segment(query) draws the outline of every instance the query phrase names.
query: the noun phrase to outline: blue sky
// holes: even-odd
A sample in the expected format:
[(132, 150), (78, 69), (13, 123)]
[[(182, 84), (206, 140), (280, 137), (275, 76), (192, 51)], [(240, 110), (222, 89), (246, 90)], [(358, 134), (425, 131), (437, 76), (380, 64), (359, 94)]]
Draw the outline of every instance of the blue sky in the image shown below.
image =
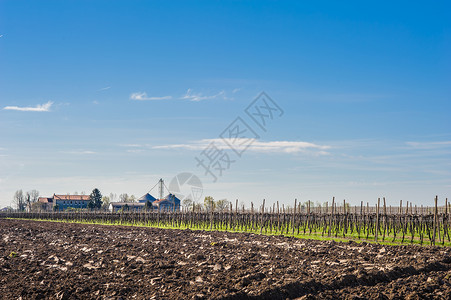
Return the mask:
[[(246, 204), (279, 201), (289, 206), (294, 200), (324, 202), (334, 197), (359, 205), (360, 201), (376, 203), (378, 197), (386, 197), (389, 204), (395, 205), (400, 199), (430, 206), (436, 194), (443, 200), (451, 192), (451, 89), (451, 7), (444, 1), (427, 6), (423, 3), (401, 2), (363, 2), (234, 1), (1, 1), (0, 5), (0, 206), (9, 205), (15, 191), (37, 189), (44, 195), (90, 191), (97, 186), (103, 194), (124, 193), (142, 196), (162, 177), (168, 182), (180, 172), (192, 172), (200, 178), (204, 186), (204, 195), (241, 201)], [(273, 119), (241, 157), (234, 156), (219, 136), (238, 116), (245, 117), (245, 109), (263, 90), (283, 109), (283, 115)], [(212, 140), (235, 161), (215, 182), (197, 164), (196, 159)], [(258, 127), (250, 120), (245, 121), (257, 131)]]

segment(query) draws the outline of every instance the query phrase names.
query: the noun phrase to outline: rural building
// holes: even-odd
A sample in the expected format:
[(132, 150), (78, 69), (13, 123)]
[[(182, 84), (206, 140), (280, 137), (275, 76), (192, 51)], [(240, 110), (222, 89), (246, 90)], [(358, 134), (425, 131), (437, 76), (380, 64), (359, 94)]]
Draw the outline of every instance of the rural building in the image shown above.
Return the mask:
[(88, 195), (55, 195), (54, 193), (53, 198), (53, 204), (57, 207), (59, 211), (67, 210), (68, 208), (83, 209), (88, 208), (88, 205), (90, 201), (90, 196)]
[(173, 210), (179, 210), (181, 201), (174, 195), (170, 193), (165, 197), (161, 199), (157, 199), (148, 193), (138, 199), (138, 202), (114, 202), (110, 203), (109, 208), (109, 212), (117, 212), (121, 210), (128, 211), (140, 211), (146, 208), (146, 203), (148, 202), (151, 204), (149, 209), (166, 211)]
[(144, 209), (145, 205), (145, 203), (133, 202), (111, 202), (109, 206), (109, 211), (112, 212), (117, 212), (121, 210), (121, 209), (124, 211), (140, 211)]
[(151, 204), (152, 203), (157, 200), (157, 199), (148, 193), (146, 193), (146, 194), (139, 198), (138, 201), (140, 203), (146, 203), (148, 200)]
[(132, 211), (140, 211), (145, 208), (146, 203), (150, 201), (150, 209), (153, 209), (152, 205), (157, 199), (147, 192), (146, 194), (139, 198), (137, 202), (114, 202), (110, 203), (109, 207), (109, 211), (112, 212), (116, 212), (121, 210)]
[(69, 209), (67, 208), (82, 209), (86, 209), (90, 200), (90, 195), (57, 195), (55, 194), (51, 197), (40, 197), (37, 202), (36, 209), (39, 210), (51, 211), (55, 209), (62, 211)]
[(32, 210), (43, 211), (49, 211), (53, 210), (53, 198), (43, 197), (39, 197), (38, 200), (35, 205), (32, 205)]
[(167, 210), (171, 210), (169, 211), (175, 210), (179, 210), (180, 208), (181, 201), (174, 195), (170, 193), (170, 194), (165, 197), (165, 198), (157, 200), (158, 201), (153, 202), (153, 206), (157, 209), (166, 211)]

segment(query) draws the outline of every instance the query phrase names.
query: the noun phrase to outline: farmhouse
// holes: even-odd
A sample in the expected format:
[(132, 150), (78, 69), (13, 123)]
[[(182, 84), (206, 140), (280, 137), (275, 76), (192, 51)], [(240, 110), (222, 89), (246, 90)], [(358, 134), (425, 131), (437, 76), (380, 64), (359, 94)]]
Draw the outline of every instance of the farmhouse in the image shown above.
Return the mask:
[(37, 209), (40, 210), (50, 211), (54, 209), (61, 211), (66, 210), (69, 208), (79, 209), (83, 209), (87, 208), (90, 201), (90, 195), (57, 195), (55, 194), (51, 197), (40, 197), (38, 200), (38, 205)]
[(55, 195), (54, 193), (53, 198), (53, 202), (57, 209), (61, 211), (70, 208), (75, 208), (82, 209), (87, 208), (90, 201), (90, 196), (88, 195)]
[(109, 211), (112, 212), (117, 212), (122, 210), (125, 211), (140, 211), (145, 208), (145, 203), (129, 202), (111, 202), (109, 206)]
[[(36, 210), (38, 210), (51, 211), (53, 208), (53, 198), (43, 197), (39, 197), (36, 205), (35, 206)], [(31, 210), (35, 210), (33, 206)]]
[(152, 203), (157, 200), (157, 199), (148, 193), (146, 193), (146, 194), (139, 198), (138, 201), (140, 203), (146, 203), (148, 201)]
[(152, 203), (156, 201), (157, 199), (147, 192), (146, 194), (139, 198), (137, 202), (111, 202), (109, 206), (109, 211), (114, 212), (121, 211), (119, 210), (134, 211), (139, 211), (145, 208), (146, 203), (149, 202), (150, 204), (150, 209), (152, 209)]
[(157, 209), (166, 211), (168, 210), (172, 211), (173, 210), (179, 210), (180, 208), (181, 201), (174, 195), (170, 193), (169, 195), (168, 195), (164, 198), (153, 202), (153, 206)]
[(146, 208), (146, 203), (150, 202), (149, 203), (148, 209), (152, 210), (157, 209), (165, 211), (179, 210), (181, 201), (174, 195), (170, 193), (165, 197), (161, 199), (157, 199), (148, 193), (138, 199), (138, 202), (114, 202), (110, 203), (109, 207), (109, 211), (113, 212), (122, 211), (140, 211)]

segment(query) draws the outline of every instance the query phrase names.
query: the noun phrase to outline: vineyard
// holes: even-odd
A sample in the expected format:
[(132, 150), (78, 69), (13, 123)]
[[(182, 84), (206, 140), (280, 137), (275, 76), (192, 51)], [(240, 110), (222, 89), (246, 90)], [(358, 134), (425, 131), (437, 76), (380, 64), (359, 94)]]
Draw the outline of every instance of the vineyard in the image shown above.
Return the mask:
[(435, 207), (418, 207), (408, 203), (403, 208), (402, 201), (398, 207), (386, 206), (385, 199), (379, 200), (375, 206), (363, 205), (351, 207), (344, 201), (339, 207), (334, 199), (331, 206), (320, 207), (302, 206), (295, 201), (293, 208), (286, 208), (275, 203), (270, 207), (265, 207), (265, 201), (257, 210), (252, 203), (251, 208), (247, 210), (243, 207), (239, 208), (237, 203), (224, 211), (192, 210), (183, 209), (180, 211), (124, 211), (115, 213), (86, 211), (72, 212), (44, 212), (28, 213), (18, 212), (2, 213), (0, 217), (7, 218), (28, 219), (115, 225), (125, 225), (181, 229), (246, 232), (270, 235), (287, 235), (319, 239), (345, 239), (362, 240), (389, 243), (403, 243), (441, 245), (451, 245), (449, 232), (450, 222), (450, 210), (447, 198), (443, 206), (437, 206), (438, 198), (435, 198)]

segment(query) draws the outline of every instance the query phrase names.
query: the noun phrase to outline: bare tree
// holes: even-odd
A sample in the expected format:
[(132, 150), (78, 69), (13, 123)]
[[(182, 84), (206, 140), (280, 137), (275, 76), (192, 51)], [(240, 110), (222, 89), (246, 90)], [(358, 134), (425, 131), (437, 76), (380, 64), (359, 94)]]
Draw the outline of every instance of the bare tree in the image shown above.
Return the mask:
[(120, 194), (119, 197), (120, 202), (128, 202), (129, 198), (128, 194), (126, 193), (122, 193), (124, 194)]
[(203, 205), (201, 203), (193, 202), (193, 207), (194, 205), (193, 209), (194, 211), (198, 211), (199, 212), (203, 210)]
[(117, 198), (118, 200), (117, 194), (113, 193), (110, 193), (109, 198), (111, 203), (112, 202), (116, 202)]
[(209, 212), (214, 210), (216, 206), (216, 204), (213, 197), (211, 196), (206, 196), (204, 200), (204, 205), (205, 209)]
[(228, 209), (230, 205), (230, 201), (229, 201), (226, 199), (220, 199), (222, 200), (217, 200), (216, 203), (216, 209), (221, 212), (226, 210)]
[(110, 201), (110, 197), (106, 196), (103, 196), (102, 199), (102, 209), (104, 210), (108, 210), (109, 206), (111, 199)]
[(182, 202), (182, 204), (184, 208), (188, 209), (192, 208), (193, 204), (193, 201), (189, 198), (185, 198)]
[(22, 190), (17, 190), (15, 193), (13, 200), (13, 205), (20, 211), (24, 211), (26, 206), (26, 203), (24, 195)]
[(34, 189), (29, 192), (30, 196), (31, 203), (34, 203), (38, 201), (40, 193), (36, 190)]
[(27, 212), (30, 212), (31, 210), (31, 196), (30, 192), (26, 192), (25, 198), (26, 208)]

